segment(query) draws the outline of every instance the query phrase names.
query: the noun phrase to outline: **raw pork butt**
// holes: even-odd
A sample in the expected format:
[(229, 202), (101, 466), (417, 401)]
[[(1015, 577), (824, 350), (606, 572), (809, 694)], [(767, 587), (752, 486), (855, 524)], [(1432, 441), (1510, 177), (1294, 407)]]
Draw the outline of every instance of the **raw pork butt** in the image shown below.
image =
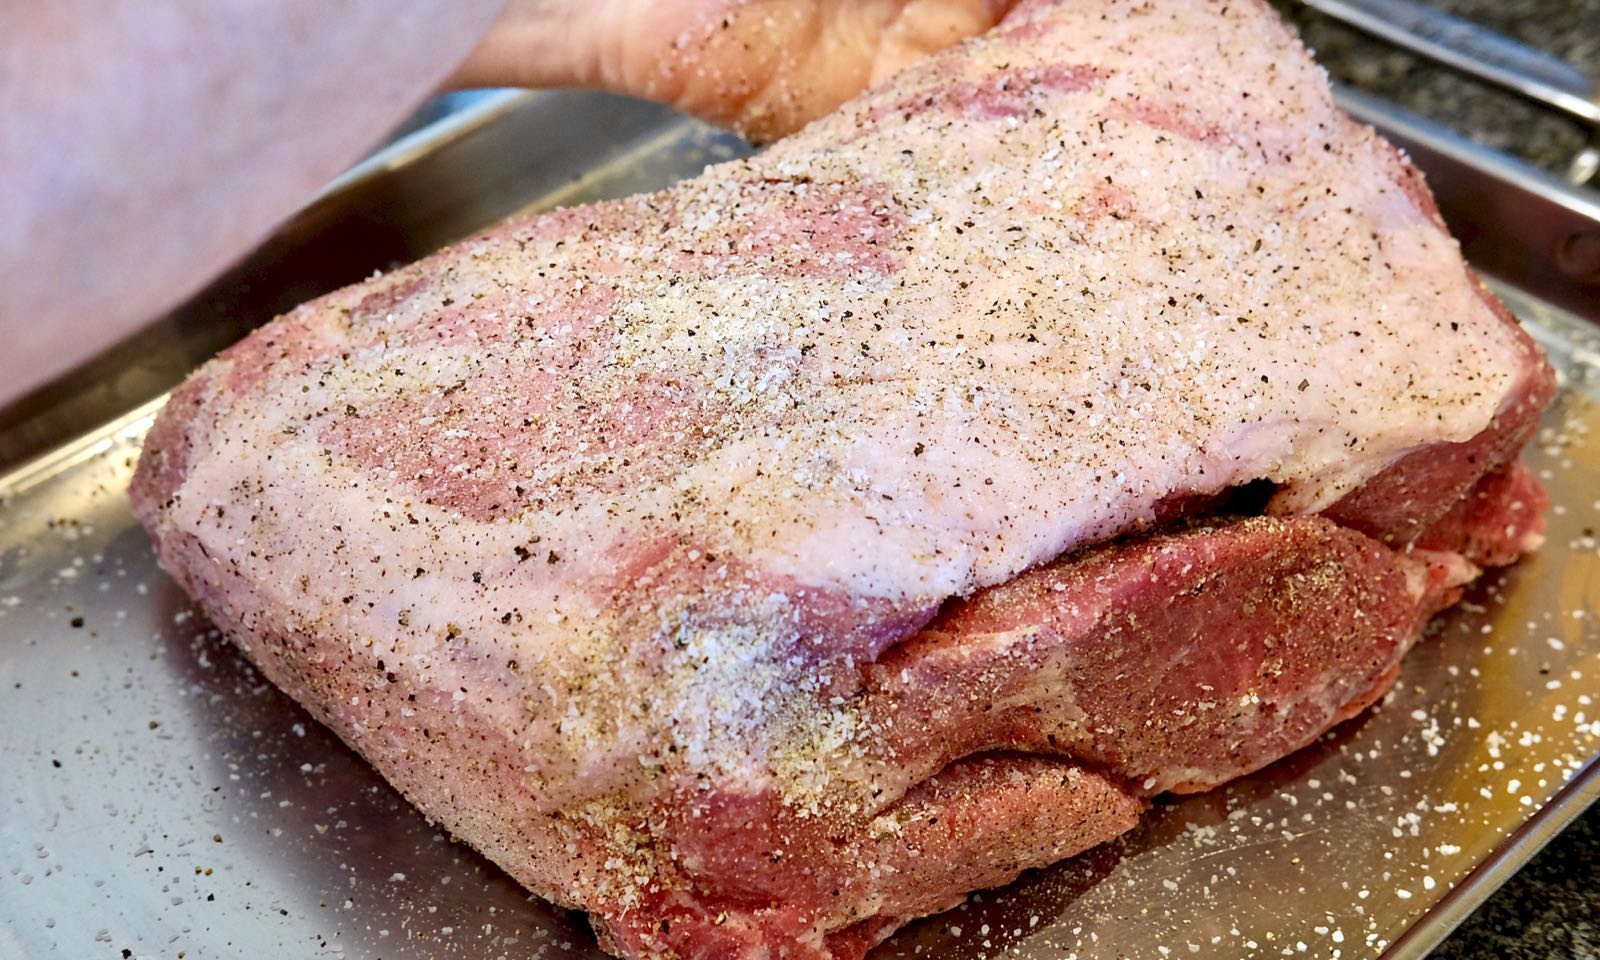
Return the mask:
[(132, 495), (167, 567), (267, 676), (312, 710), (421, 808), (544, 897), (591, 912), (607, 948), (634, 958), (857, 958), (901, 923), (1126, 831), (1155, 793), (1209, 788), (1295, 750), (1383, 694), (1420, 630), (1486, 565), (1508, 563), (1539, 542), (1544, 494), (1517, 458), (1554, 388), (1540, 353), (1466, 269), (1416, 172), (1392, 147), (1333, 107), (1322, 75), (1258, 0), (1028, 2), (990, 35), (921, 64), (766, 152), (658, 194), (511, 221), (427, 260), (299, 307), (207, 364), (176, 393), (151, 433)]

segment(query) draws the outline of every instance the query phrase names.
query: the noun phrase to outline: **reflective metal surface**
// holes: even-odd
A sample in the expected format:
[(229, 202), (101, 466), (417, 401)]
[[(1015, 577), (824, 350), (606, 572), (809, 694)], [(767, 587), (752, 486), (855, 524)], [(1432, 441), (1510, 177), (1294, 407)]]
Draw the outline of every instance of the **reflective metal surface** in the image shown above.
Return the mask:
[(1302, 0), (1306, 5), (1343, 22), (1369, 32), (1403, 48), (1511, 90), (1591, 125), (1600, 124), (1600, 93), (1593, 79), (1571, 64), (1417, 0)]
[[(532, 899), (485, 861), (430, 827), (359, 759), (244, 664), (158, 570), (122, 492), (153, 408), (148, 406), (0, 480), (0, 959), (170, 957), (571, 958), (599, 956), (581, 921)], [(881, 949), (880, 957), (1419, 956), (1528, 854), (1596, 797), (1600, 731), (1600, 340), (1596, 327), (1550, 304), (1584, 305), (1583, 287), (1530, 249), (1493, 267), (1541, 294), (1504, 293), (1559, 361), (1566, 386), (1532, 457), (1556, 498), (1549, 545), (1531, 561), (1486, 581), (1409, 657), (1400, 687), (1382, 706), (1276, 766), (1212, 794), (1162, 804), (1127, 838), (912, 927)], [(276, 307), (371, 270), (374, 258), (411, 256), (525, 204), (570, 202), (667, 183), (736, 146), (658, 111), (594, 97), (515, 98), (437, 143), (413, 141), (325, 199), (321, 211), (277, 241), (276, 253), (220, 287), (236, 322), (265, 320)], [(1478, 193), (1547, 203), (1552, 225), (1583, 222), (1570, 196), (1479, 173)], [(194, 314), (156, 334), (198, 356), (218, 334)], [(96, 409), (41, 407), (30, 422), (43, 432)], [(124, 355), (123, 364), (148, 363), (153, 382), (182, 372), (177, 360)], [(1451, 158), (1464, 193), (1475, 166), (1441, 140), (1438, 163)], [(606, 134), (584, 143), (601, 116)]]
[(1570, 63), (1416, 0), (1301, 0), (1306, 6), (1411, 52), (1513, 92), (1577, 120), (1588, 128), (1590, 143), (1569, 163), (1568, 178), (1574, 184), (1587, 184), (1600, 168), (1600, 88), (1594, 78)]

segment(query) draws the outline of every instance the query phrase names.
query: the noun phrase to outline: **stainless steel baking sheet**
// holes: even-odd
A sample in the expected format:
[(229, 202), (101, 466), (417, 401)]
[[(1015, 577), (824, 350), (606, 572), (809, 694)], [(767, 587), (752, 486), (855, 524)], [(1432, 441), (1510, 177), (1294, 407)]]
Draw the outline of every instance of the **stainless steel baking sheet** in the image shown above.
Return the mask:
[[(158, 569), (123, 495), (153, 403), (0, 479), (0, 956), (12, 960), (108, 957), (458, 958), (597, 958), (583, 920), (532, 899), (493, 867), (428, 824), (358, 758), (249, 668)], [(1596, 797), (1600, 779), (1600, 337), (1593, 323), (1507, 285), (1501, 291), (1558, 362), (1565, 387), (1530, 457), (1554, 495), (1549, 544), (1531, 561), (1489, 578), (1409, 657), (1400, 686), (1380, 707), (1274, 767), (1214, 793), (1161, 804), (1126, 838), (911, 927), (882, 948), (879, 957), (1418, 957), (1535, 848)], [(571, 202), (667, 182), (737, 148), (728, 141), (666, 116), (578, 97), (498, 102), (478, 126), (406, 144), (324, 202), (323, 228), (353, 229), (336, 214), (353, 197), (386, 197), (413, 226), (406, 245), (427, 247), (521, 206)], [(586, 163), (552, 118), (615, 109), (626, 120)], [(541, 163), (573, 166), (579, 179), (505, 175), (523, 165), (500, 151), (540, 143)], [(479, 212), (443, 227), (416, 212), (471, 190)], [(252, 303), (274, 304), (286, 296), (280, 272), (258, 267)], [(177, 345), (217, 334), (192, 331), (193, 317), (161, 335)], [(420, 183), (433, 190), (419, 201), (394, 186)], [(68, 422), (45, 410), (30, 427)], [(321, 232), (301, 224), (301, 240), (314, 247)], [(332, 271), (309, 286), (351, 280)]]

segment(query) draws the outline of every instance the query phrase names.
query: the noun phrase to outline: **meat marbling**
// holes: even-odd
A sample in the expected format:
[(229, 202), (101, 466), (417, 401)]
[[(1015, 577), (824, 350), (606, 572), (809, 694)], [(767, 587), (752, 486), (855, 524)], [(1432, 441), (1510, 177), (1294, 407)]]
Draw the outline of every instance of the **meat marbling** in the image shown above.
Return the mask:
[(1389, 145), (1339, 112), (1307, 54), (1259, 0), (1044, 0), (1024, 4), (993, 33), (915, 67), (784, 142), (662, 193), (511, 221), (426, 260), (302, 306), (225, 352), (178, 390), (150, 434), (132, 495), (167, 567), (267, 676), (307, 706), (420, 807), (542, 896), (592, 912), (607, 948), (631, 957), (857, 957), (901, 923), (1126, 831), (1157, 792), (1203, 789), (1273, 761), (1380, 697), (1426, 622), (1487, 564), (1508, 563), (1538, 543), (1544, 494), (1516, 458), (1554, 389), (1542, 356), (1463, 264), (1415, 170)]

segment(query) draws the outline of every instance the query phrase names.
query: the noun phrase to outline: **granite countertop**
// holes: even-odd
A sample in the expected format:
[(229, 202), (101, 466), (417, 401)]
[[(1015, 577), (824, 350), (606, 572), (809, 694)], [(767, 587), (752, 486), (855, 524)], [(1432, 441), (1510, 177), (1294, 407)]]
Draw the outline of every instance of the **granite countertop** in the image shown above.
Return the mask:
[[(1465, 79), (1339, 26), (1289, 0), (1272, 0), (1297, 26), (1334, 77), (1440, 121), (1486, 145), (1516, 154), (1546, 169), (1561, 171), (1585, 143), (1582, 126), (1494, 89)], [(1600, 960), (1600, 805), (1594, 806), (1551, 843), (1440, 946), (1430, 960)], [(1559, 56), (1600, 78), (1600, 0), (1432, 0), (1433, 4)]]
[[(1582, 125), (1493, 87), (1478, 83), (1373, 40), (1306, 9), (1294, 0), (1271, 0), (1272, 4), (1287, 15), (1335, 78), (1378, 95), (1416, 112), (1444, 122), (1485, 145), (1517, 154), (1547, 169), (1562, 171), (1587, 141)], [(1431, 0), (1432, 5), (1487, 26), (1505, 35), (1558, 56), (1600, 78), (1600, 0)]]

